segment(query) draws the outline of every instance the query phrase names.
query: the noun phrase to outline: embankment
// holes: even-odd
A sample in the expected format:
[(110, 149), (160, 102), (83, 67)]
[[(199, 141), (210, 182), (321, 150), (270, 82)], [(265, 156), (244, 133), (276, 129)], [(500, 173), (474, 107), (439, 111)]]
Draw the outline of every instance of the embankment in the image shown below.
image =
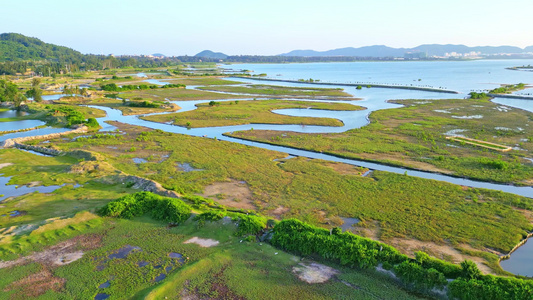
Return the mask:
[(459, 92), (450, 90), (438, 88), (428, 87), (415, 86), (403, 85), (385, 84), (367, 83), (345, 83), (319, 82), (301, 81), (295, 80), (275, 79), (263, 78), (247, 77), (235, 76), (235, 78), (240, 78), (260, 81), (281, 82), (295, 83), (304, 84), (323, 85), (344, 86), (349, 86), (356, 87), (360, 86), (365, 87), (375, 87), (384, 88), (399, 89), (416, 90), (434, 92), (456, 94)]

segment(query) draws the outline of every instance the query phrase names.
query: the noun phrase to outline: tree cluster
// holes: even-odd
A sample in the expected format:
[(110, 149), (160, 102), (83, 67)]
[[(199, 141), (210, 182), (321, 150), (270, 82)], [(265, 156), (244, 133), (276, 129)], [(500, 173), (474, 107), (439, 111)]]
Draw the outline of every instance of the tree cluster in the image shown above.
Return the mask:
[[(323, 258), (334, 261), (347, 266), (363, 268), (375, 267), (380, 264), (387, 269), (391, 269), (399, 279), (401, 279), (405, 286), (418, 292), (429, 293), (432, 289), (447, 286), (450, 298), (463, 300), (486, 299), (533, 299), (533, 281), (516, 278), (506, 278), (489, 275), (482, 275), (476, 264), (471, 261), (464, 261), (459, 265), (448, 263), (431, 257), (423, 252), (417, 252), (414, 260), (400, 253), (394, 248), (382, 243), (354, 235), (348, 232), (342, 233), (340, 229), (330, 231), (307, 224), (295, 219), (288, 219), (275, 224), (273, 237), (271, 243), (275, 246), (300, 255), (318, 255)], [(452, 279), (449, 284), (447, 279)]]

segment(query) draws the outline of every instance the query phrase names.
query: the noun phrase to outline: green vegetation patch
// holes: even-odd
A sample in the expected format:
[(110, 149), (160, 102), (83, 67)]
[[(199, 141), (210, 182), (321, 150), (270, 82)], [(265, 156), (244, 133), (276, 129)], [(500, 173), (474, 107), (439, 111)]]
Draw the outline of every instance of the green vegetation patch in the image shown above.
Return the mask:
[(123, 92), (118, 95), (119, 97), (133, 99), (140, 98), (144, 100), (156, 100), (167, 99), (171, 101), (204, 100), (232, 99), (249, 98), (249, 96), (241, 95), (234, 95), (217, 93), (213, 92), (196, 90), (188, 89), (156, 89), (154, 90), (142, 90)]
[(199, 87), (199, 89), (206, 90), (234, 93), (251, 94), (258, 95), (281, 96), (281, 95), (288, 96), (322, 97), (341, 97), (352, 98), (352, 95), (345, 92), (339, 88), (317, 88), (289, 87), (270, 85), (247, 85), (245, 86), (227, 86), (205, 87)]
[[(370, 115), (371, 124), (341, 133), (323, 134), (315, 134), (258, 130), (229, 134), (229, 136), (338, 155), (343, 157), (366, 160), (407, 167), (468, 177), (480, 180), (531, 185), (533, 181), (533, 165), (521, 157), (528, 157), (533, 148), (533, 114), (519, 109), (501, 109), (499, 105), (484, 99), (454, 99), (450, 100), (404, 100), (395, 102), (406, 105), (401, 108), (376, 111)], [(495, 143), (506, 147), (518, 145), (521, 150), (514, 150), (506, 152), (484, 149), (474, 145), (460, 145), (450, 141), (445, 137), (459, 134), (484, 142)], [(483, 163), (484, 159), (505, 161), (509, 166), (504, 173)]]
[(164, 197), (148, 192), (140, 192), (133, 194), (127, 195), (120, 198), (107, 204), (101, 209), (99, 211), (102, 215), (107, 216), (126, 218), (130, 219), (137, 216), (141, 216), (148, 213), (155, 219), (179, 224), (187, 220), (190, 216), (191, 212), (191, 208), (181, 200), (168, 197)]
[[(252, 194), (251, 198), (242, 200), (253, 204), (263, 214), (286, 218), (292, 216), (315, 225), (332, 226), (340, 217), (353, 217), (364, 220), (354, 228), (362, 233), (375, 221), (378, 225), (376, 237), (385, 242), (396, 237), (446, 244), (452, 247), (465, 243), (483, 251), (486, 247), (507, 251), (514, 247), (531, 228), (531, 224), (523, 213), (515, 208), (532, 209), (532, 199), (499, 192), (479, 189), (467, 189), (443, 182), (377, 171), (366, 177), (359, 176), (356, 172), (346, 174), (319, 160), (311, 160), (303, 157), (274, 161), (287, 156), (285, 154), (223, 141), (174, 134), (133, 126), (113, 123), (126, 133), (120, 140), (108, 139), (91, 139), (67, 142), (55, 139), (52, 144), (64, 150), (89, 149), (101, 152), (109, 163), (127, 173), (152, 179), (180, 193), (202, 193), (205, 187), (232, 179), (245, 182)], [(178, 168), (178, 163), (187, 163), (200, 171), (184, 172)], [(146, 162), (138, 164), (132, 163), (133, 158), (144, 158)]]
[(142, 118), (146, 120), (164, 123), (171, 121), (176, 125), (196, 128), (197, 127), (202, 127), (225, 126), (247, 124), (299, 124), (312, 125), (335, 126), (343, 126), (342, 122), (336, 119), (326, 118), (298, 117), (288, 116), (272, 113), (272, 110), (292, 108), (306, 108), (336, 110), (360, 110), (364, 108), (344, 103), (330, 103), (278, 100), (240, 101), (235, 101), (226, 101), (218, 102), (214, 101), (207, 103), (198, 104), (198, 109), (191, 111), (181, 113), (147, 116)]
[(169, 82), (183, 84), (189, 86), (197, 86), (218, 85), (223, 85), (242, 84), (242, 82), (230, 80), (218, 77), (197, 78), (193, 77), (186, 77), (184, 78), (174, 78), (165, 80)]

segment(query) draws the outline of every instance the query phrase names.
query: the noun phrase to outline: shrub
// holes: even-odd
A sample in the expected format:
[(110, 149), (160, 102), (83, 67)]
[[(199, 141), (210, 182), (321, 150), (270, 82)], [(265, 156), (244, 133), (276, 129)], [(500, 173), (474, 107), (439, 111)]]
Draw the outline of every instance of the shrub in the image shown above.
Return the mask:
[(98, 213), (104, 216), (116, 217), (130, 219), (134, 217), (141, 216), (149, 212), (154, 219), (177, 223), (181, 223), (185, 221), (190, 217), (191, 209), (189, 206), (178, 199), (168, 197), (164, 197), (148, 192), (140, 192), (128, 195), (127, 195), (109, 203), (99, 210)]
[(91, 128), (95, 128), (99, 127), (99, 124), (95, 118), (89, 118), (86, 123), (87, 126)]
[(236, 236), (242, 236), (248, 234), (256, 234), (266, 227), (266, 225), (261, 218), (257, 216), (247, 215), (241, 215), (233, 218), (234, 221), (238, 221), (238, 227), (235, 233)]
[(306, 255), (317, 254), (326, 259), (334, 260), (339, 262), (343, 265), (356, 266), (363, 268), (375, 266), (380, 262), (387, 262), (394, 264), (402, 262), (408, 259), (405, 255), (401, 254), (394, 248), (385, 244), (365, 238), (357, 236), (348, 232), (332, 235), (329, 230), (317, 227), (307, 224), (295, 219), (289, 219), (282, 221), (275, 225), (272, 244), (285, 250), (306, 256)]
[(166, 197), (156, 201), (154, 208), (151, 211), (152, 217), (157, 220), (161, 220), (174, 223), (182, 223), (186, 221), (190, 216), (191, 208), (182, 201), (178, 199)]
[(444, 286), (447, 282), (445, 276), (440, 272), (432, 268), (427, 269), (414, 262), (405, 261), (393, 267), (397, 276), (405, 282), (409, 284), (409, 286), (418, 290), (430, 290), (435, 287), (440, 288)]

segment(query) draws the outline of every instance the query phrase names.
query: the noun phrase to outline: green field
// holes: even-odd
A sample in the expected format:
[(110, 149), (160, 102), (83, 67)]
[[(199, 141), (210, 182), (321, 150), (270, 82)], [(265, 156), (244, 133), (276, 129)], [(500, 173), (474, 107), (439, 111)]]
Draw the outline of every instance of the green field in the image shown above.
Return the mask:
[[(233, 133), (231, 136), (338, 155), (345, 157), (368, 160), (473, 178), (481, 180), (530, 185), (533, 185), (533, 164), (525, 159), (533, 149), (533, 126), (533, 114), (519, 109), (498, 110), (499, 105), (483, 99), (455, 100), (414, 100), (394, 101), (407, 106), (402, 108), (377, 111), (370, 115), (371, 125), (341, 133), (329, 134), (313, 134), (258, 130)], [(445, 139), (448, 132), (452, 135), (462, 134), (467, 137), (508, 146), (518, 146), (521, 150), (515, 150), (504, 153), (467, 144), (463, 145)]]
[[(351, 233), (389, 244), (412, 258), (417, 250), (449, 262), (458, 263), (471, 258), (484, 273), (512, 276), (500, 268), (498, 260), (533, 230), (533, 199), (491, 190), (471, 188), (399, 174), (376, 171), (350, 165), (302, 157), (291, 157), (287, 154), (214, 139), (175, 134), (111, 121), (118, 129), (111, 133), (71, 134), (47, 141), (32, 140), (26, 143), (66, 151), (65, 156), (45, 157), (14, 149), (0, 149), (0, 176), (10, 176), (9, 184), (19, 186), (58, 186), (55, 191), (47, 193), (36, 192), (0, 201), (0, 299), (92, 299), (98, 293), (106, 293), (113, 299), (163, 299), (167, 298), (220, 299), (419, 299), (402, 288), (425, 290), (410, 283), (401, 287), (386, 274), (373, 268), (362, 270), (354, 263), (389, 251), (362, 244), (350, 244), (328, 250), (339, 233), (338, 227), (355, 218), (361, 221), (346, 229)], [(370, 125), (336, 134), (311, 134), (254, 130), (232, 133), (234, 137), (299, 148), (489, 181), (533, 185), (533, 165), (526, 159), (533, 150), (533, 114), (519, 109), (507, 108), (484, 99), (451, 99), (447, 100), (398, 100), (402, 108), (377, 111), (370, 115)], [(271, 113), (275, 109), (306, 108), (330, 110), (358, 110), (362, 107), (344, 103), (330, 103), (281, 100), (237, 100), (251, 96), (211, 92), (243, 93), (269, 97), (354, 99), (339, 89), (297, 88), (261, 85), (229, 86), (237, 83), (214, 77), (178, 77), (163, 75), (149, 75), (174, 83), (205, 86), (200, 91), (180, 88), (140, 90), (117, 93), (118, 97), (167, 105), (169, 100), (232, 100), (201, 103), (194, 111), (148, 116), (146, 120), (190, 127), (203, 127), (261, 123), (343, 126), (337, 119), (292, 117)], [(189, 218), (184, 224), (154, 220), (154, 211), (129, 219), (105, 217), (100, 208), (119, 198), (149, 188), (133, 183), (131, 175), (161, 183), (161, 188), (179, 194), (196, 216), (208, 212), (206, 219)], [(260, 219), (260, 227), (293, 217), (321, 228), (292, 245), (259, 242), (254, 235), (242, 236), (241, 218)], [(76, 99), (53, 104), (31, 104), (26, 117), (0, 120), (41, 119), (54, 126), (67, 126), (75, 118), (103, 117), (104, 111), (76, 105)], [(125, 114), (142, 114), (177, 110), (176, 105), (154, 108), (126, 106), (121, 99), (104, 98), (100, 90), (90, 103), (120, 109)], [(296, 275), (314, 262), (334, 268), (336, 273), (324, 283), (307, 283)], [(125, 78), (108, 79), (122, 70), (108, 70), (103, 73), (56, 79), (79, 83), (106, 76), (109, 82), (127, 83)], [(217, 240), (219, 244), (210, 248), (184, 242), (194, 237)], [(381, 261), (385, 270), (392, 270), (404, 280), (413, 274), (397, 272), (400, 262)], [(137, 247), (125, 258), (107, 259), (125, 247)], [(477, 140), (476, 145), (445, 139), (453, 134)], [(515, 149), (504, 152), (479, 147), (495, 143)], [(435, 270), (417, 259), (417, 267), (435, 275)], [(487, 283), (468, 282), (473, 286), (492, 287), (492, 277), (486, 277)], [(461, 278), (455, 280), (456, 286), (449, 284), (449, 291), (461, 292)], [(304, 252), (312, 246), (310, 241), (318, 243), (323, 251)], [(179, 263), (169, 253), (183, 253), (184, 263)], [(209, 222), (209, 217), (231, 216), (215, 222)], [(345, 233), (339, 240), (359, 239)], [(198, 64), (199, 70), (212, 64)], [(140, 205), (130, 203), (138, 212)], [(109, 287), (98, 288), (108, 281)]]
[[(245, 181), (245, 187), (251, 194), (245, 198), (232, 194), (231, 188), (221, 194), (220, 198), (238, 198), (224, 204), (233, 207), (250, 207), (264, 214), (279, 218), (296, 217), (307, 222), (324, 226), (333, 226), (343, 224), (341, 217), (354, 217), (364, 220), (352, 230), (358, 233), (388, 242), (396, 242), (400, 249), (402, 240), (418, 240), (447, 247), (461, 249), (467, 245), (482, 251), (497, 249), (502, 252), (510, 250), (531, 228), (528, 218), (516, 208), (532, 209), (531, 199), (498, 192), (478, 189), (467, 189), (447, 183), (376, 171), (366, 177), (359, 176), (364, 172), (345, 165), (304, 158), (296, 158), (279, 161), (273, 160), (283, 158), (286, 154), (215, 140), (166, 133), (133, 126), (114, 124), (127, 134), (116, 138), (100, 137), (67, 142), (59, 140), (52, 141), (53, 145), (65, 150), (88, 149), (102, 153), (110, 164), (127, 173), (152, 179), (180, 193), (202, 193), (206, 187)], [(184, 172), (178, 167), (178, 163), (186, 163), (198, 171)], [(143, 158), (145, 163), (132, 163), (134, 158)], [(442, 259), (447, 257), (437, 250), (434, 254)], [(408, 253), (414, 251), (403, 248)]]
[(247, 124), (299, 124), (312, 125), (335, 126), (343, 126), (342, 122), (336, 119), (326, 118), (298, 117), (288, 116), (272, 113), (271, 110), (293, 108), (306, 108), (336, 110), (359, 110), (363, 108), (354, 105), (343, 103), (329, 103), (297, 101), (267, 100), (259, 101), (230, 101), (203, 103), (197, 105), (198, 109), (191, 111), (181, 113), (147, 116), (142, 118), (151, 121), (164, 123), (171, 122), (176, 125), (190, 127), (204, 127), (225, 126)]

